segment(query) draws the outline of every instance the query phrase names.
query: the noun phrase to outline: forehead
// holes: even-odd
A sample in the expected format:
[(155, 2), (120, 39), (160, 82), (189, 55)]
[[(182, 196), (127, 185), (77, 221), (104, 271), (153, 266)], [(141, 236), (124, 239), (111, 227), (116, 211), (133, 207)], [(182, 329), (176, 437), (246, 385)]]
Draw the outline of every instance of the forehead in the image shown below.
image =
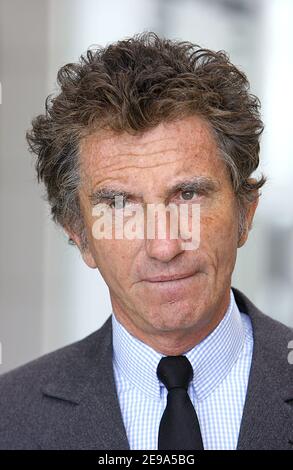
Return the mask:
[(223, 163), (218, 157), (218, 147), (213, 134), (207, 122), (196, 116), (192, 116), (173, 122), (163, 123), (152, 129), (137, 135), (131, 135), (127, 133), (115, 134), (109, 130), (90, 135), (81, 142), (80, 148), (81, 170), (84, 182), (91, 187), (103, 182), (117, 180), (125, 182), (141, 180), (145, 182), (153, 178), (158, 182), (161, 179), (167, 179), (180, 173), (188, 175), (191, 170), (203, 174), (217, 173), (223, 168)]

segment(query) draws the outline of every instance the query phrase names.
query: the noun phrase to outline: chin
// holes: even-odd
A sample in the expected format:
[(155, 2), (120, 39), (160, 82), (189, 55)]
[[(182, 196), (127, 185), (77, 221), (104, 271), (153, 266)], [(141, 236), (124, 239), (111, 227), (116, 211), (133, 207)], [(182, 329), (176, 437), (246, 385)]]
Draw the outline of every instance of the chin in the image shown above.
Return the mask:
[(169, 331), (194, 328), (201, 323), (202, 318), (204, 315), (198, 305), (191, 305), (190, 302), (180, 300), (164, 304), (163, 303), (158, 311), (158, 306), (151, 308), (146, 312), (145, 317), (155, 330)]

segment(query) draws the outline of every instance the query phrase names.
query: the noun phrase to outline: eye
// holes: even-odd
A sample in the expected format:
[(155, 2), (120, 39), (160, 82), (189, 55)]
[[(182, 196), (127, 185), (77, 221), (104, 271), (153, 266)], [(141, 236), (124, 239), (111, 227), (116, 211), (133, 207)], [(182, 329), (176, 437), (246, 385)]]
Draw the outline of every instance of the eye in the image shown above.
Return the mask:
[(122, 197), (115, 197), (115, 199), (110, 199), (107, 203), (110, 209), (121, 210), (128, 208), (135, 207), (136, 205), (136, 203), (130, 198), (126, 196)]
[(117, 209), (117, 210), (125, 208), (126, 202), (127, 202), (126, 198), (119, 198), (119, 199), (115, 201), (115, 199), (109, 202), (109, 204), (108, 204), (111, 209)]
[(191, 200), (196, 194), (197, 193), (193, 190), (186, 190), (181, 192), (181, 195), (184, 200)]

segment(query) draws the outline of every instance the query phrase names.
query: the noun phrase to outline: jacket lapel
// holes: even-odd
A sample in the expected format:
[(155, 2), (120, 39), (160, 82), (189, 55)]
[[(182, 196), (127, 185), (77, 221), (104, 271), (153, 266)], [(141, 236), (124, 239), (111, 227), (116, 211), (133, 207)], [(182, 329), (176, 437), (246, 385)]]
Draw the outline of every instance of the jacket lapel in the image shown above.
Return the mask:
[(280, 329), (276, 329), (275, 322), (264, 315), (237, 289), (233, 289), (234, 295), (240, 311), (247, 313), (252, 321), (254, 341), (253, 354), (246, 398), (241, 425), (237, 449), (256, 449), (260, 450), (277, 449), (292, 449), (293, 439), (293, 392), (292, 369), (288, 362), (288, 341), (293, 338), (293, 333), (288, 333), (288, 329), (280, 324)]
[(112, 326), (110, 316), (101, 329), (77, 344), (64, 370), (64, 363), (60, 369), (60, 375), (46, 385), (43, 390), (45, 404), (46, 422), (50, 423), (40, 441), (40, 447), (48, 449), (129, 449), (129, 445), (116, 392), (112, 362)]

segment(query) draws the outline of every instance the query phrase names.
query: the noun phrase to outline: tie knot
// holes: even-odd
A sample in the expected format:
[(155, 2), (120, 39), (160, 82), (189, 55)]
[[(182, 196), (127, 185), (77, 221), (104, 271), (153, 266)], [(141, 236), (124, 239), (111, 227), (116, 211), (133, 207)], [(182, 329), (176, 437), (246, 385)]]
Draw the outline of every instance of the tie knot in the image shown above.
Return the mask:
[(186, 356), (167, 356), (162, 358), (159, 363), (157, 369), (157, 375), (159, 379), (166, 387), (168, 391), (174, 388), (183, 388), (187, 390), (189, 383), (193, 377), (193, 370), (190, 362)]

